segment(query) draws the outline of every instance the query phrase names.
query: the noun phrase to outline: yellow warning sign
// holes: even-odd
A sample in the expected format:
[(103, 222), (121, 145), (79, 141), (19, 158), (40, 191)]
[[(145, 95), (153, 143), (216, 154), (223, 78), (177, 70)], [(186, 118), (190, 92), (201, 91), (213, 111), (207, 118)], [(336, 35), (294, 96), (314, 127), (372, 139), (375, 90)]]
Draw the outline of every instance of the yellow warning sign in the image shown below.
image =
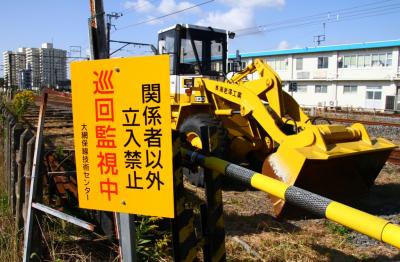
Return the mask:
[(155, 216), (174, 217), (171, 121), (169, 74), (169, 56), (152, 56), (77, 62), (71, 65), (75, 153), (80, 207), (84, 208)]

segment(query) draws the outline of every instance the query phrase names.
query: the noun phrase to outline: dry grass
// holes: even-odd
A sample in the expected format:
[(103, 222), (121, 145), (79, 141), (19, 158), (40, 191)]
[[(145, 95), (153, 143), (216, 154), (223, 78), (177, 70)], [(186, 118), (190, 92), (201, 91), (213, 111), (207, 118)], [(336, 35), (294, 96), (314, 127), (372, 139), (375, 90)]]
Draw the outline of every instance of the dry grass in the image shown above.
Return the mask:
[(20, 257), (17, 251), (18, 250), (17, 245), (17, 232), (15, 226), (15, 221), (14, 217), (11, 213), (8, 204), (8, 199), (7, 194), (4, 186), (2, 173), (1, 171), (0, 178), (0, 238), (0, 261), (19, 261)]
[(95, 233), (91, 233), (74, 225), (59, 219), (46, 215), (43, 219), (39, 226), (39, 230), (42, 238), (42, 245), (45, 251), (45, 255), (40, 257), (42, 261), (118, 261), (115, 251), (119, 248), (105, 238)]
[[(6, 190), (3, 169), (4, 158), (3, 157), (3, 149), (0, 145), (0, 261), (19, 261), (21, 257), (18, 251), (18, 245), (17, 241), (18, 233), (15, 227), (15, 217), (11, 214), (8, 202), (8, 198)], [(0, 140), (1, 146), (3, 143), (3, 139)]]
[[(323, 219), (293, 220), (276, 220), (272, 215), (271, 207), (264, 193), (256, 191), (224, 191), (224, 204), (226, 231), (226, 248), (228, 261), (400, 261), (400, 251), (385, 244), (371, 242), (367, 245), (356, 243), (353, 240), (359, 236), (355, 233), (341, 226)], [(71, 224), (46, 216), (40, 226), (40, 231), (43, 238), (43, 246), (47, 255), (41, 257), (41, 261), (117, 261), (116, 246), (98, 235), (90, 233)], [(400, 204), (398, 200), (400, 196), (400, 169), (392, 165), (387, 165), (378, 178), (370, 194), (361, 200), (360, 204), (363, 209), (377, 215), (389, 215), (390, 220), (400, 221)], [(0, 186), (0, 217), (0, 261), (20, 261), (16, 248), (16, 234), (14, 226), (14, 218), (9, 212), (6, 195), (3, 187)], [(200, 203), (204, 196), (204, 190), (186, 185), (195, 194), (191, 194), (192, 201)]]
[[(400, 261), (400, 253), (398, 249), (385, 244), (376, 242), (366, 237), (365, 243), (355, 241), (363, 236), (342, 226), (324, 219), (284, 220), (278, 220), (273, 217), (271, 206), (265, 193), (257, 191), (246, 191), (242, 192), (232, 191), (225, 191), (223, 194), (226, 232), (226, 248), (228, 261)], [(376, 215), (382, 216), (396, 223), (400, 223), (400, 168), (389, 164), (383, 169), (370, 193), (360, 199), (360, 203), (357, 203), (357, 207)], [(204, 199), (204, 190), (196, 188), (186, 183), (185, 186), (195, 195), (193, 199)]]

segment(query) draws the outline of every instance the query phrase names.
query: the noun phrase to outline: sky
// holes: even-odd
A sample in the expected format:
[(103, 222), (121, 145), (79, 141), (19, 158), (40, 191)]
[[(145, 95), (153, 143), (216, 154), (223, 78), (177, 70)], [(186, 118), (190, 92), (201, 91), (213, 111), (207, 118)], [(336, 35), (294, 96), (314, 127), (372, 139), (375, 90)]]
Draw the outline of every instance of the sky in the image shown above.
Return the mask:
[[(114, 27), (112, 31), (111, 39), (156, 44), (158, 31), (178, 23), (196, 24), (216, 27), (236, 32), (236, 38), (229, 42), (229, 51), (233, 53), (238, 49), (241, 53), (265, 50), (285, 49), (315, 46), (314, 36), (324, 34), (324, 22), (326, 39), (321, 45), (325, 45), (400, 39), (400, 21), (398, 17), (400, 10), (400, 0), (339, 0), (333, 1), (309, 0), (185, 0), (104, 0), (105, 13), (118, 12), (124, 15), (113, 21)], [(88, 51), (88, 34), (89, 0), (0, 0), (0, 52), (17, 49), (19, 47), (39, 47), (44, 42), (52, 42), (55, 48), (61, 48), (70, 51), (72, 46), (80, 46), (84, 57)], [(117, 55), (122, 56), (151, 54), (149, 49), (128, 47)], [(185, 9), (189, 9), (173, 15), (169, 14)], [(0, 65), (0, 76), (3, 69)], [(111, 49), (118, 48), (114, 44)], [(71, 55), (77, 55), (76, 51)]]

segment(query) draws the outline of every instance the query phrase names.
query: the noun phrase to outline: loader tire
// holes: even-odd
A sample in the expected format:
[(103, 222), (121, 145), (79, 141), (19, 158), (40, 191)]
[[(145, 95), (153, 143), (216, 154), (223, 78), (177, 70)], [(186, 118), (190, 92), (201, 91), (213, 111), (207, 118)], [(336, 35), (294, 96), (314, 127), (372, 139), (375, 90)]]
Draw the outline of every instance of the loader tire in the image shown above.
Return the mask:
[[(186, 135), (186, 141), (193, 146), (197, 144), (198, 146), (200, 141), (202, 146), (207, 141), (201, 141), (200, 135), (201, 133), (201, 127), (206, 126), (215, 126), (217, 129), (215, 144), (213, 147), (212, 152), (201, 152), (208, 155), (209, 154), (220, 158), (227, 159), (227, 155), (229, 146), (228, 132), (223, 128), (222, 123), (211, 115), (205, 113), (201, 113), (189, 117), (184, 121), (179, 129), (180, 133)], [(196, 186), (204, 187), (204, 173), (202, 167), (195, 167), (191, 170), (184, 167), (183, 173), (187, 178), (190, 183)], [(200, 147), (196, 147), (201, 151), (203, 149)], [(193, 141), (194, 138), (198, 141)]]

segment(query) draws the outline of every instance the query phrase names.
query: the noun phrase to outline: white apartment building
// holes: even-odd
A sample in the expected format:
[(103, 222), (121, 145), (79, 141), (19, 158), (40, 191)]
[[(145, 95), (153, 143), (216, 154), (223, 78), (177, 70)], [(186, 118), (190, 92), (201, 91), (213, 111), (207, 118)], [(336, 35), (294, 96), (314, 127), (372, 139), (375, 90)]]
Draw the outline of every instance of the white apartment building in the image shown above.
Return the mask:
[[(373, 110), (400, 110), (400, 67), (399, 60), (400, 40), (363, 43), (326, 46), (248, 53), (241, 54), (243, 64), (247, 64), (257, 58), (263, 59), (278, 73), (283, 82), (283, 89), (288, 92), (303, 106), (331, 106), (359, 108)], [(290, 83), (296, 83), (298, 88), (289, 88)], [(228, 57), (233, 60), (234, 55)], [(253, 78), (258, 77), (254, 74)]]
[[(46, 86), (51, 86), (55, 87), (59, 81), (65, 81), (67, 78), (67, 54), (66, 50), (58, 49), (53, 48), (53, 44), (49, 43), (45, 43), (39, 48), (19, 48), (17, 52), (7, 51), (3, 53), (4, 71), (5, 79), (9, 79), (6, 84), (8, 86), (14, 85), (24, 89), (28, 86), (31, 88), (38, 88)], [(26, 81), (30, 81), (30, 83), (25, 83)]]
[(66, 65), (67, 61), (67, 54), (66, 50), (58, 49), (53, 48), (53, 44), (49, 43), (44, 43), (40, 49), (39, 47), (40, 69), (40, 80), (42, 86), (56, 86), (58, 81), (63, 81), (67, 79), (67, 69)]
[(31, 70), (31, 86), (34, 87), (40, 87), (41, 82), (40, 77), (40, 63), (39, 48), (26, 48), (26, 53), (25, 51), (26, 59), (26, 67)]
[(19, 48), (17, 52), (7, 51), (3, 52), (4, 75), (5, 82), (5, 86), (22, 86), (21, 80), (18, 73), (25, 69), (26, 60), (25, 57), (24, 48)]

